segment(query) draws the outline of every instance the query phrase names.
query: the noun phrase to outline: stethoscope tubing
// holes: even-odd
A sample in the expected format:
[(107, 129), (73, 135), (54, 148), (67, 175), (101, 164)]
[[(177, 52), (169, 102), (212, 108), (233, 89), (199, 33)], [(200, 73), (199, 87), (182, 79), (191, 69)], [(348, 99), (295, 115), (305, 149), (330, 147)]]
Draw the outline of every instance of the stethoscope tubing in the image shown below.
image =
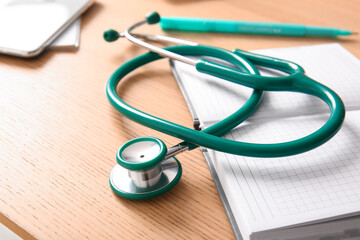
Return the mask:
[[(327, 87), (309, 78), (302, 73), (301, 69), (297, 72), (287, 77), (271, 78), (267, 78), (252, 74), (247, 74), (236, 71), (224, 77), (227, 80), (233, 80), (235, 75), (236, 82), (240, 83), (249, 84), (254, 88), (257, 99), (262, 97), (262, 90), (275, 90), (299, 92), (310, 94), (320, 98), (327, 103), (330, 108), (331, 112), (329, 119), (320, 129), (309, 135), (299, 139), (287, 142), (279, 143), (263, 144), (240, 142), (222, 138), (214, 135), (221, 135), (244, 120), (255, 110), (259, 103), (254, 96), (254, 102), (250, 101), (246, 107), (241, 111), (245, 111), (248, 107), (253, 109), (248, 115), (243, 117), (239, 120), (231, 116), (227, 119), (200, 132), (165, 120), (148, 114), (134, 108), (124, 102), (117, 94), (116, 89), (119, 82), (123, 77), (137, 68), (150, 62), (163, 58), (156, 53), (150, 52), (137, 57), (124, 64), (115, 71), (108, 81), (106, 87), (107, 95), (111, 104), (120, 112), (132, 120), (161, 132), (184, 140), (187, 144), (200, 146), (232, 154), (254, 157), (280, 157), (292, 155), (304, 152), (310, 150), (319, 146), (327, 141), (337, 133), (340, 128), (345, 117), (345, 107), (340, 97), (333, 91)], [(165, 48), (166, 50), (183, 55), (208, 55), (207, 51), (227, 51), (222, 49), (199, 45), (201, 46), (174, 46)], [(252, 62), (259, 64), (259, 58), (255, 60), (248, 56), (242, 56), (243, 61), (247, 63)], [(285, 78), (287, 84), (283, 84)], [(226, 131), (220, 131), (224, 128)], [(230, 71), (227, 67), (226, 71)], [(216, 71), (215, 74), (209, 73), (216, 76)]]
[[(126, 63), (115, 72), (113, 74), (107, 83), (106, 88), (107, 95), (110, 102), (117, 110), (129, 118), (141, 124), (148, 126), (148, 120), (151, 119), (157, 122), (159, 118), (149, 115), (131, 107), (120, 99), (116, 92), (117, 85), (124, 76), (137, 68), (148, 63), (163, 58), (151, 51), (150, 53), (142, 55)], [(222, 121), (211, 126), (211, 127), (202, 131), (210, 134), (220, 136), (226, 133), (248, 118), (257, 108), (261, 102), (263, 95), (263, 91), (254, 89), (250, 97), (242, 107), (234, 113)], [(254, 74), (258, 75), (260, 74), (257, 68), (249, 61), (227, 50), (208, 46), (200, 46), (198, 45), (195, 52), (191, 46), (179, 46), (166, 48), (169, 50), (174, 49), (181, 49), (185, 53), (195, 55), (206, 55), (225, 59), (249, 74)], [(191, 150), (199, 146), (188, 142), (184, 142), (179, 144), (188, 146), (189, 150)], [(138, 118), (140, 116), (146, 116), (147, 118), (140, 122)], [(173, 123), (160, 119), (164, 122), (173, 126)], [(183, 126), (179, 125), (177, 126), (181, 128)], [(159, 131), (166, 132), (159, 129)], [(136, 112), (131, 111), (136, 110)]]

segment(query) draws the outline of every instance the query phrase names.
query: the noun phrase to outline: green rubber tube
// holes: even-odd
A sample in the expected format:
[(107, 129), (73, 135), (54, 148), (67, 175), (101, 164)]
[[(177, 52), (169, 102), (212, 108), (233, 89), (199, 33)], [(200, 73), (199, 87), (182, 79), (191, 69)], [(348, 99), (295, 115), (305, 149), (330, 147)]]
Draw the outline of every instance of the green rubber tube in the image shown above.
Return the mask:
[[(316, 148), (327, 141), (336, 134), (341, 127), (345, 116), (345, 107), (340, 97), (333, 91), (327, 87), (305, 76), (302, 68), (293, 63), (282, 60), (244, 52), (236, 50), (233, 54), (223, 49), (205, 46), (173, 46), (165, 49), (183, 55), (212, 56), (221, 58), (236, 65), (253, 66), (252, 62), (262, 66), (272, 67), (291, 74), (289, 76), (279, 77), (264, 77), (257, 75), (257, 71), (253, 69), (251, 74), (231, 68), (222, 66), (202, 59), (195, 67), (198, 71), (223, 78), (223, 79), (245, 85), (256, 89), (248, 102), (237, 112), (201, 132), (164, 120), (140, 111), (130, 106), (120, 99), (116, 91), (116, 87), (121, 79), (130, 72), (143, 65), (161, 58), (158, 54), (151, 52), (137, 57), (129, 61), (117, 69), (112, 75), (108, 81), (106, 87), (106, 93), (111, 104), (120, 112), (127, 117), (141, 124), (162, 132), (184, 140), (186, 144), (202, 146), (208, 148), (232, 154), (254, 157), (282, 157), (301, 153)], [(331, 111), (329, 119), (322, 127), (312, 134), (296, 140), (282, 143), (263, 144), (240, 142), (222, 138), (213, 135), (220, 135), (225, 132), (219, 129), (226, 128), (227, 131), (231, 129), (228, 124), (234, 127), (249, 116), (259, 104), (262, 94), (261, 90), (300, 92), (313, 95), (321, 99), (327, 103)], [(255, 99), (252, 103), (248, 103), (253, 99)], [(237, 115), (238, 112), (242, 113)]]
[[(204, 130), (202, 132), (218, 136), (225, 134), (245, 120), (258, 108), (263, 96), (263, 92), (259, 90), (254, 89), (252, 94), (245, 104), (229, 117), (214, 125)], [(187, 55), (210, 56), (220, 58), (228, 61), (249, 74), (259, 74), (258, 70), (252, 63), (245, 59), (241, 58), (235, 54), (229, 51), (224, 49), (206, 46), (197, 46), (195, 51), (193, 46), (176, 46), (167, 48), (171, 50), (182, 49), (182, 53)], [(119, 100), (126, 105), (117, 95), (113, 88), (125, 75), (138, 67), (145, 64), (163, 58), (155, 53), (150, 52), (150, 53), (137, 57), (137, 60), (133, 59), (136, 64), (132, 64), (132, 60), (126, 63), (117, 70), (118, 71), (122, 70), (120, 74), (125, 74), (116, 80), (115, 72), (109, 80), (106, 87), (106, 92), (110, 102), (119, 112), (123, 113), (123, 109), (122, 106), (117, 105), (116, 100)], [(189, 150), (196, 149), (198, 145), (187, 142), (181, 143), (189, 146)], [(122, 68), (126, 64), (131, 64), (131, 69), (126, 67)], [(137, 61), (141, 61), (141, 65), (137, 66)], [(126, 69), (130, 71), (126, 73)], [(152, 116), (156, 119), (156, 117)]]

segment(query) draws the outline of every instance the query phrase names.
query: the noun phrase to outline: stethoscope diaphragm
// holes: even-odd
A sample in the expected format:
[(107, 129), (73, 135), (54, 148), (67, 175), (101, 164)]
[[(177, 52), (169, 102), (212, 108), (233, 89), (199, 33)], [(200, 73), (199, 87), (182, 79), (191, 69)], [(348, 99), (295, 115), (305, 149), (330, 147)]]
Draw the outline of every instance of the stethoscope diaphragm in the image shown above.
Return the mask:
[(155, 197), (168, 191), (175, 186), (180, 179), (182, 174), (182, 169), (179, 161), (174, 157), (166, 159), (165, 158), (167, 151), (165, 144), (159, 139), (151, 137), (142, 137), (140, 138), (133, 139), (123, 144), (119, 149), (117, 153), (117, 161), (118, 163), (111, 172), (109, 181), (112, 189), (119, 195), (126, 198), (138, 200)]

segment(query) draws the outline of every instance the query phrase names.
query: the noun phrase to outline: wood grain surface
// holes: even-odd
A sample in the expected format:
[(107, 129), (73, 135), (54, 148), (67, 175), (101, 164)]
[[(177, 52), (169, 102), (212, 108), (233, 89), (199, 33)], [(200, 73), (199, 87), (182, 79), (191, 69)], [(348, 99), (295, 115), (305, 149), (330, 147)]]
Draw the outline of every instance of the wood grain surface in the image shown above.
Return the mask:
[[(141, 136), (154, 136), (163, 139), (168, 146), (177, 143), (179, 140), (146, 128), (123, 117), (112, 108), (106, 99), (104, 85), (110, 74), (122, 63), (146, 51), (122, 40), (109, 44), (102, 39), (103, 30), (110, 28), (123, 30), (133, 23), (142, 19), (147, 12), (155, 10), (164, 15), (207, 17), (257, 21), (264, 21), (332, 26), (356, 31), (360, 31), (360, 1), (331, 1), (309, 0), (298, 1), (280, 0), (265, 1), (255, 0), (248, 1), (238, 0), (151, 0), (99, 0), (82, 18), (81, 42), (79, 51), (48, 51), (33, 59), (24, 59), (0, 55), (0, 222), (25, 239), (234, 239), (233, 234), (205, 161), (199, 150), (185, 153), (178, 157), (183, 166), (183, 176), (179, 184), (171, 191), (154, 199), (142, 201), (131, 201), (117, 197), (111, 190), (108, 181), (109, 174), (115, 163), (115, 151), (124, 141)], [(120, 87), (120, 94), (128, 103), (144, 111), (177, 123), (192, 127), (192, 119), (166, 60), (148, 65), (129, 75)], [(337, 42), (360, 58), (360, 40), (358, 35), (336, 39), (240, 35), (167, 32), (169, 35), (229, 49), (239, 48), (244, 50), (317, 44)], [(158, 26), (142, 27), (144, 33), (162, 33)]]

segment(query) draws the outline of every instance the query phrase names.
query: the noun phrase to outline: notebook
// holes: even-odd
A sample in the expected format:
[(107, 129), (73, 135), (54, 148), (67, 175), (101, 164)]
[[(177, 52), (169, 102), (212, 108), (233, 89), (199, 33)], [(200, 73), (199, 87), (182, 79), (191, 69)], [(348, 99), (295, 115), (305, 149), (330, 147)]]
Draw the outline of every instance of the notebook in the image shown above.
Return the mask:
[[(295, 240), (316, 239), (360, 239), (360, 93), (360, 61), (339, 44), (325, 44), (321, 45), (259, 50), (253, 52), (289, 60), (300, 64), (305, 70), (307, 75), (328, 86), (337, 92), (344, 101), (347, 111), (346, 118), (343, 127), (335, 137), (318, 148), (302, 154), (281, 158), (253, 158), (233, 155), (202, 148), (203, 152), (231, 224), (236, 238), (247, 240), (274, 239), (278, 240), (287, 239)], [(312, 96), (299, 93), (275, 92), (266, 92), (259, 108), (249, 119), (223, 137), (241, 141), (263, 143), (289, 141), (305, 136), (321, 127), (329, 117), (329, 111), (325, 103)], [(195, 121), (199, 122), (202, 128), (208, 127), (237, 110), (251, 94), (252, 90), (214, 77), (199, 73), (192, 66), (177, 61), (171, 62), (172, 69)], [(261, 68), (261, 75), (281, 75), (281, 73)]]

